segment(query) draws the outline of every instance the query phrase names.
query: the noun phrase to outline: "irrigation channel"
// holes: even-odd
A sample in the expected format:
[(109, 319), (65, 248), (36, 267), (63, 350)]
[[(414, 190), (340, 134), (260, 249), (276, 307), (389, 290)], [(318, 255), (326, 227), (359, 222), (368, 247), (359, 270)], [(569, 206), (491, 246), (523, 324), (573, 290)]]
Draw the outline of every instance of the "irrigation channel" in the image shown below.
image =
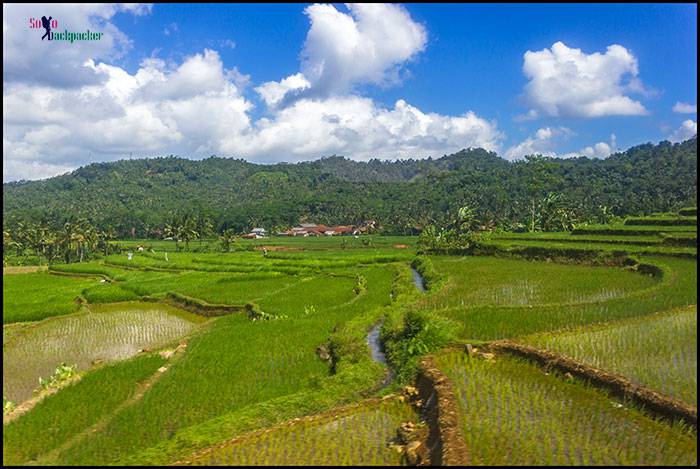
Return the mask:
[(412, 267), (411, 267), (413, 278), (414, 284), (419, 291), (424, 292), (426, 291), (424, 279), (418, 271)]
[[(393, 371), (388, 366), (386, 358), (380, 338), (380, 331), (384, 321), (380, 321), (372, 327), (367, 336), (367, 343), (370, 349), (372, 359), (387, 367), (388, 371), (386, 378), (382, 384), (382, 388), (388, 386), (393, 379)], [(419, 272), (412, 267), (413, 280), (414, 284), (419, 291), (424, 292), (426, 291), (423, 278)]]

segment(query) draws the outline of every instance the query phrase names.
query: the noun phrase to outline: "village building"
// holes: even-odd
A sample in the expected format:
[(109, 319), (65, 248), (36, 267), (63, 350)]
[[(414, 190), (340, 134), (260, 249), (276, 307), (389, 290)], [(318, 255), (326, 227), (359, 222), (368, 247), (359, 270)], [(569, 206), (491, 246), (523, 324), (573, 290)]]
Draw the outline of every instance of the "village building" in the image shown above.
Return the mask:
[(241, 236), (242, 238), (249, 239), (259, 239), (267, 237), (267, 231), (263, 228), (253, 228), (250, 232)]
[(350, 225), (328, 225), (309, 223), (302, 223), (286, 231), (278, 232), (277, 235), (288, 236), (331, 236), (354, 235), (365, 234), (375, 227), (375, 221), (369, 221), (360, 226)]

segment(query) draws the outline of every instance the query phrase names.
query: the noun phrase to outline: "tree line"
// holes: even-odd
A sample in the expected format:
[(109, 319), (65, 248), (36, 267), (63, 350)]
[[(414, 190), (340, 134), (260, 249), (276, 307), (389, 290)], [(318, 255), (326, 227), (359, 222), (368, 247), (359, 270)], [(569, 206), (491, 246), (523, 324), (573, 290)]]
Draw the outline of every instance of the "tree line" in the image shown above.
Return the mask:
[[(418, 234), (429, 226), (447, 227), (461, 207), (469, 206), (483, 223), (508, 231), (560, 230), (579, 223), (604, 222), (614, 217), (665, 212), (697, 204), (697, 156), (696, 137), (682, 143), (643, 144), (603, 160), (583, 158), (559, 159), (536, 155), (511, 163), (484, 149), (470, 149), (436, 159), (357, 162), (336, 156), (295, 164), (260, 165), (234, 159), (213, 157), (199, 161), (173, 157), (132, 160), (87, 165), (68, 174), (41, 181), (24, 181), (3, 184), (3, 224), (47, 220), (59, 225), (82, 218), (119, 238), (177, 238), (187, 247), (192, 240), (226, 232), (239, 234), (259, 225), (272, 232), (304, 222), (331, 224), (360, 224), (366, 220), (376, 220), (383, 234)], [(207, 219), (211, 226), (200, 225)]]
[(58, 225), (47, 221), (36, 222), (28, 221), (19, 221), (3, 226), (3, 260), (12, 255), (22, 258), (32, 257), (36, 260), (52, 262), (80, 262), (93, 258), (98, 254), (108, 255), (116, 250), (117, 246), (113, 245), (109, 241), (116, 238), (114, 231), (104, 231), (99, 229), (86, 219), (79, 219)]

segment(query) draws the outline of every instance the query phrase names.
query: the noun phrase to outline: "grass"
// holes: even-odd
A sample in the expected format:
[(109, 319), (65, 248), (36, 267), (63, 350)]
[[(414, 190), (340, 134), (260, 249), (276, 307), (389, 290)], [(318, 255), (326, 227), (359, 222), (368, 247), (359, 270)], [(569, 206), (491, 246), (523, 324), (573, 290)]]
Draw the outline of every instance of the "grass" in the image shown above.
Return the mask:
[(17, 404), (32, 397), (32, 392), (38, 385), (40, 377), (47, 378), (60, 363), (75, 364), (79, 371), (89, 370), (95, 361), (106, 361), (122, 360), (136, 354), (142, 349), (159, 345), (187, 334), (192, 331), (201, 318), (168, 306), (152, 303), (124, 303), (93, 308), (94, 311), (43, 321), (32, 326), (3, 340), (3, 394)]
[(523, 340), (532, 345), (559, 353), (599, 368), (621, 374), (634, 381), (693, 405), (697, 406), (697, 306), (692, 306), (657, 315), (560, 334), (543, 334), (526, 338)]
[(624, 223), (626, 225), (651, 225), (674, 226), (697, 226), (697, 216), (685, 216), (681, 217), (673, 216), (656, 216), (654, 217), (631, 217), (626, 219)]
[(340, 413), (313, 419), (307, 419), (291, 424), (283, 425), (272, 430), (244, 436), (231, 443), (215, 448), (188, 461), (188, 465), (367, 465), (373, 466), (401, 465), (402, 461), (401, 455), (388, 446), (395, 437), (398, 427), (404, 422), (416, 422), (417, 417), (409, 405), (391, 399), (372, 404), (355, 407)]
[(616, 225), (589, 225), (576, 227), (571, 234), (573, 235), (590, 234), (613, 235), (648, 235), (669, 232), (675, 233), (678, 232), (697, 232), (697, 226), (690, 225), (680, 226), (640, 225), (632, 225), (618, 224)]
[[(251, 240), (247, 239), (239, 240), (240, 250), (250, 250), (264, 246), (274, 245), (306, 250), (321, 251), (328, 250), (343, 251), (354, 250), (370, 252), (376, 249), (391, 249), (397, 252), (404, 249), (394, 248), (394, 245), (408, 245), (410, 250), (415, 247), (418, 238), (414, 236), (389, 236), (363, 235), (356, 238), (352, 236), (332, 237), (325, 236), (319, 237), (293, 237), (273, 236), (268, 238)], [(171, 240), (153, 240), (136, 239), (132, 240), (119, 240), (113, 242), (127, 248), (137, 249), (141, 245), (146, 251), (153, 249), (159, 252), (176, 252), (175, 242)], [(216, 252), (220, 250), (220, 246), (217, 240), (210, 239), (203, 242), (195, 241), (190, 243), (190, 249), (194, 252), (206, 249)], [(185, 244), (180, 242), (180, 248), (184, 250)]]
[[(418, 293), (411, 283), (411, 273), (407, 266), (396, 266), (391, 283), (378, 282), (376, 277), (365, 274), (373, 297), (380, 300), (375, 306), (371, 306), (370, 296), (362, 296), (354, 305), (361, 313), (338, 325), (330, 335), (330, 343), (337, 357), (332, 374), (297, 392), (232, 410), (178, 431), (172, 438), (160, 442), (154, 446), (126, 454), (115, 460), (116, 464), (153, 464), (162, 465), (185, 459), (198, 450), (213, 446), (256, 429), (265, 428), (290, 419), (322, 413), (334, 407), (356, 401), (366, 395), (368, 390), (377, 386), (384, 378), (384, 367), (371, 360), (365, 340), (368, 330), (389, 311), (398, 313), (405, 303), (414, 299)], [(382, 389), (382, 393), (389, 392), (395, 385)], [(385, 276), (387, 269), (374, 271)]]
[(75, 301), (84, 289), (97, 284), (99, 280), (92, 278), (75, 278), (58, 276), (42, 272), (12, 275), (3, 275), (3, 323), (6, 324), (15, 322), (36, 321), (55, 316), (70, 314), (76, 312), (79, 306)]
[(697, 443), (695, 434), (689, 430), (651, 419), (636, 408), (618, 404), (599, 391), (577, 382), (569, 382), (554, 374), (547, 375), (534, 365), (518, 359), (499, 356), (493, 361), (471, 358), (460, 352), (453, 352), (437, 356), (437, 364), (447, 375), (455, 387), (458, 398), (462, 431), (469, 449), (470, 464), (477, 465), (697, 465)]

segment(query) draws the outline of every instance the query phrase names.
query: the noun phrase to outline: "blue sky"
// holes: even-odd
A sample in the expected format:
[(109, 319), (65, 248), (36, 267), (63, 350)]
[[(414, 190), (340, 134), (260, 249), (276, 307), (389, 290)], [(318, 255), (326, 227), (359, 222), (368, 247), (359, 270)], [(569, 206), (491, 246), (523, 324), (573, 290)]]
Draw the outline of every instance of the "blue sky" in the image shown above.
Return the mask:
[[(115, 37), (112, 43), (61, 49), (66, 58), (53, 78), (33, 77), (21, 60), (4, 53), (4, 97), (17, 102), (34, 87), (51, 90), (52, 110), (64, 105), (70, 92), (83, 97), (101, 86), (114, 102), (105, 105), (104, 124), (86, 122), (77, 128), (28, 116), (6, 123), (12, 104), (4, 106), (4, 129), (12, 136), (4, 144), (4, 180), (43, 177), (90, 162), (137, 156), (153, 156), (172, 153), (198, 158), (213, 154), (242, 157), (259, 162), (310, 160), (335, 152), (355, 159), (440, 156), (467, 146), (485, 146), (512, 160), (533, 152), (565, 157), (580, 154), (598, 158), (643, 142), (689, 138), (696, 130), (697, 48), (697, 5), (636, 5), (459, 5), (409, 4), (376, 10), (342, 5), (286, 4), (274, 5), (157, 4), (79, 12), (64, 4), (54, 17), (71, 30), (90, 25)], [(30, 42), (39, 61), (47, 48), (25, 29), (3, 33), (7, 48)], [(48, 149), (106, 129), (104, 141), (91, 136), (63, 156), (46, 154)], [(55, 7), (21, 9), (5, 6), (5, 17), (39, 16)], [(152, 86), (134, 77), (156, 75), (162, 86)], [(228, 127), (239, 134), (237, 140), (225, 134)], [(203, 116), (209, 116), (208, 124), (192, 125)], [(294, 85), (283, 85), (286, 77), (293, 77)], [(290, 137), (305, 134), (309, 142)], [(128, 88), (130, 96), (115, 92)], [(141, 139), (128, 136), (148, 132)]]

